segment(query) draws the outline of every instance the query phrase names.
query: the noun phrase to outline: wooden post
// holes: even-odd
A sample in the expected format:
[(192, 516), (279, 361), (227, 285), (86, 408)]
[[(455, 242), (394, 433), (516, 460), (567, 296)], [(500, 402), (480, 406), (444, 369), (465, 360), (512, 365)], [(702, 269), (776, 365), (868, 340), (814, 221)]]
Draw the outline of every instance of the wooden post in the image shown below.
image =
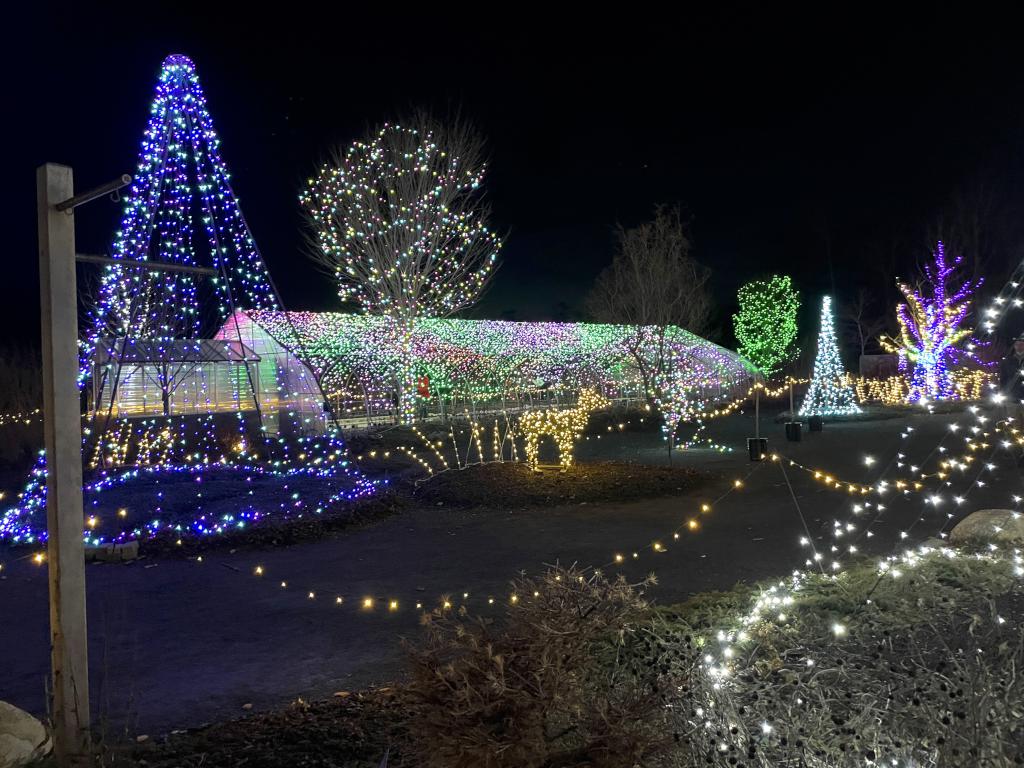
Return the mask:
[(759, 388), (760, 379), (756, 377), (755, 380), (755, 438), (760, 439), (759, 422), (759, 400), (760, 386)]
[(74, 221), (74, 210), (58, 211), (54, 206), (73, 197), (73, 169), (52, 163), (37, 168), (37, 194), (42, 340), (44, 429), (47, 467), (47, 512), (54, 748), (59, 765), (68, 766), (87, 761), (90, 743), (90, 723), (84, 553), (83, 534), (84, 526), (82, 476), (80, 402), (78, 385), (78, 343)]

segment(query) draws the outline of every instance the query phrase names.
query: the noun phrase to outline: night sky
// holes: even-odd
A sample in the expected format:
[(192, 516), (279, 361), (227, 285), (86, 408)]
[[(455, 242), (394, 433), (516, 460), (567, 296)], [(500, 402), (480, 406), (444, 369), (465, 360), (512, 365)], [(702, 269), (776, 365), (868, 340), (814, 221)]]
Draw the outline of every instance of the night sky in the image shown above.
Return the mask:
[[(47, 160), (71, 164), (80, 190), (132, 171), (160, 63), (168, 52), (187, 53), (196, 63), (241, 205), (288, 309), (330, 309), (336, 306), (332, 282), (309, 260), (297, 195), (332, 146), (347, 143), (380, 122), (421, 106), (442, 114), (458, 109), (487, 137), (493, 165), (485, 185), (497, 228), (508, 235), (500, 273), (473, 316), (526, 320), (582, 318), (582, 297), (614, 251), (614, 224), (637, 225), (660, 203), (681, 203), (690, 215), (695, 256), (713, 269), (721, 341), (731, 344), (729, 315), (740, 283), (778, 270), (792, 274), (811, 318), (823, 292), (834, 291), (840, 302), (867, 285), (888, 313), (898, 298), (891, 276), (909, 275), (926, 254), (929, 229), (953, 199), (982, 194), (995, 248), (988, 264), (989, 286), (998, 291), (1021, 255), (1019, 223), (1024, 206), (1024, 50), (1010, 19), (925, 16), (750, 14), (732, 11), (675, 17), (649, 11), (642, 22), (627, 19), (628, 5), (605, 17), (596, 4), (573, 19), (553, 19), (550, 10), (478, 5), (465, 15), (439, 5), (420, 15), (325, 15), (311, 4), (274, 4), (274, 14), (218, 15), (212, 2), (195, 5), (136, 3), (123, 12), (49, 3), (30, 18), (6, 18), (3, 219), (6, 276), (0, 344), (39, 344), (34, 168)], [(120, 206), (95, 203), (78, 216), (79, 251), (108, 252)], [(36, 64), (47, 41), (59, 48), (40, 69)]]

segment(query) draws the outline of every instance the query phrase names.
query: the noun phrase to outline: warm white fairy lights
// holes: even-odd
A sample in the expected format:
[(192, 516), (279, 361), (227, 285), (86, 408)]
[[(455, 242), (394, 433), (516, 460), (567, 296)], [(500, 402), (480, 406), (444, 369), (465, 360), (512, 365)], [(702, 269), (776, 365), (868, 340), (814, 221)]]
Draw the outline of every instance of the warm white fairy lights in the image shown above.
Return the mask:
[(25, 426), (40, 422), (42, 418), (42, 408), (36, 408), (28, 411), (5, 413), (0, 413), (0, 427), (17, 424)]
[(526, 454), (528, 463), (534, 468), (538, 467), (539, 441), (542, 436), (549, 435), (555, 440), (558, 448), (560, 465), (563, 471), (569, 469), (574, 463), (575, 446), (582, 434), (592, 413), (608, 406), (609, 402), (604, 396), (594, 390), (584, 390), (580, 395), (576, 407), (565, 410), (534, 410), (523, 413), (519, 419), (519, 428), (526, 440)]

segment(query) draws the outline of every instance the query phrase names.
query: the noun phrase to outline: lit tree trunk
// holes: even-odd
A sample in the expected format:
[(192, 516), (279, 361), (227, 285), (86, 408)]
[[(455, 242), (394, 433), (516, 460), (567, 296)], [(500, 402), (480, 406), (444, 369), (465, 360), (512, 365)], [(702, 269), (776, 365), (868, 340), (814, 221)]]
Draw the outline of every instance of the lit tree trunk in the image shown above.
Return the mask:
[(406, 425), (412, 424), (415, 420), (416, 392), (416, 383), (415, 378), (416, 364), (413, 341), (415, 318), (398, 315), (393, 317), (395, 339), (394, 343), (398, 353), (397, 369), (394, 374), (396, 396), (395, 400), (396, 418), (398, 423)]
[(168, 368), (165, 364), (160, 367), (161, 373), (161, 394), (163, 414), (165, 416), (170, 415), (170, 381)]
[(918, 290), (898, 280), (897, 285), (907, 301), (896, 308), (900, 331), (898, 339), (883, 337), (881, 341), (884, 349), (901, 355), (901, 368), (908, 360), (914, 363), (908, 400), (915, 403), (923, 399), (946, 399), (956, 395), (950, 368), (966, 358), (982, 364), (975, 353), (979, 343), (972, 337), (973, 329), (965, 327), (972, 296), (982, 281), (967, 281), (955, 290), (947, 284), (962, 261), (962, 257), (955, 258), (951, 263), (947, 261), (943, 244), (938, 242), (932, 263), (924, 265), (925, 279)]
[(310, 183), (300, 197), (315, 228), (320, 252), (317, 258), (337, 276), (340, 299), (357, 303), (365, 313), (388, 316), (397, 323), (396, 409), (400, 423), (411, 423), (415, 417), (416, 385), (411, 333), (417, 318), (444, 318), (476, 302), (493, 274), (502, 239), (488, 228), (489, 210), (479, 197), (486, 168), (482, 138), (460, 121), (445, 126), (421, 115), (405, 126), (385, 124), (372, 135), (339, 152)]

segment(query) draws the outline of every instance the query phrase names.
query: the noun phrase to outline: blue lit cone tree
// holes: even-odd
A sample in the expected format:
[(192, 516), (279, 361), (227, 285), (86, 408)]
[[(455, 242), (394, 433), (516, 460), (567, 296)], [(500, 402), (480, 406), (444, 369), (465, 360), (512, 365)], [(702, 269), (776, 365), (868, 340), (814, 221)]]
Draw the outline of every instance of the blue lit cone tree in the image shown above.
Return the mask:
[[(229, 173), (219, 151), (220, 144), (194, 64), (188, 57), (173, 53), (163, 62), (142, 144), (134, 179), (125, 200), (122, 220), (113, 245), (112, 258), (176, 265), (186, 269), (197, 267), (213, 268), (218, 274), (213, 278), (186, 271), (156, 271), (120, 263), (105, 268), (91, 312), (89, 337), (82, 347), (81, 382), (94, 373), (93, 392), (104, 392), (111, 407), (124, 379), (121, 363), (88, 370), (101, 345), (110, 345), (109, 354), (116, 359), (136, 348), (163, 355), (183, 340), (209, 338), (236, 309), (278, 309), (279, 303), (264, 264), (231, 187)], [(169, 416), (172, 393), (195, 364), (165, 361), (152, 367), (156, 372), (151, 382), (160, 392), (164, 416)], [(251, 392), (251, 381), (242, 388)]]
[[(198, 355), (199, 348), (182, 344), (187, 340), (210, 339), (236, 309), (279, 309), (280, 303), (230, 183), (230, 175), (220, 153), (220, 143), (193, 60), (181, 54), (171, 54), (164, 59), (141, 145), (134, 177), (125, 199), (123, 213), (111, 252), (115, 259), (128, 261), (104, 268), (89, 314), (90, 331), (82, 346), (81, 384), (93, 376), (91, 406), (103, 415), (102, 428), (92, 430), (92, 443), (99, 447), (116, 421), (115, 404), (129, 374), (121, 361), (133, 355), (151, 357), (145, 380), (159, 391), (164, 417), (171, 417), (171, 398), (197, 366), (181, 357), (182, 348)], [(237, 377), (237, 401), (252, 400), (260, 409), (248, 360), (244, 376)], [(137, 266), (139, 261), (178, 266), (176, 270), (156, 270)], [(186, 270), (198, 267), (216, 270), (215, 277)], [(160, 438), (180, 449), (182, 442), (169, 436)], [(109, 365), (93, 365), (105, 356)]]
[[(312, 449), (304, 445), (300, 454), (288, 440), (247, 429), (243, 403), (248, 399), (258, 407), (255, 377), (249, 369), (249, 357), (228, 379), (226, 402), (238, 403), (230, 446), (217, 433), (212, 412), (203, 413), (199, 402), (188, 420), (169, 413), (174, 388), (196, 370), (197, 364), (176, 354), (177, 349), (199, 355), (203, 346), (186, 342), (209, 338), (222, 326), (225, 340), (243, 342), (236, 323), (232, 332), (222, 324), (238, 310), (277, 310), (281, 305), (230, 183), (230, 175), (220, 152), (220, 144), (193, 61), (176, 53), (163, 61), (133, 180), (125, 198), (122, 219), (113, 244), (112, 257), (126, 262), (105, 267), (89, 311), (89, 332), (81, 346), (80, 386), (86, 383), (101, 343), (115, 362), (97, 367), (91, 405), (104, 407), (83, 440), (83, 458), (102, 481), (87, 483), (85, 493), (93, 500), (101, 490), (133, 480), (146, 465), (148, 478), (158, 471), (243, 468), (247, 475), (258, 461), (263, 473), (299, 471), (315, 466), (318, 476), (352, 479), (352, 488), (326, 487), (316, 506), (369, 494), (374, 488), (349, 462), (340, 434), (319, 435)], [(145, 380), (158, 389), (163, 408), (162, 418), (120, 419), (114, 410), (125, 349), (144, 352), (156, 373)], [(46, 456), (40, 453), (20, 502), (0, 514), (0, 540), (27, 543), (45, 539)], [(227, 524), (210, 522), (200, 503), (175, 529), (208, 535)], [(127, 539), (169, 528), (166, 518), (148, 520), (144, 516), (127, 524), (139, 526), (120, 532)], [(316, 382), (307, 380), (292, 389), (293, 396), (324, 402)], [(88, 543), (110, 542), (110, 533), (83, 531)], [(185, 269), (159, 271), (136, 264), (146, 261)], [(239, 528), (251, 517), (247, 511), (232, 519)], [(216, 270), (216, 277), (190, 271), (197, 267)], [(263, 462), (271, 450), (276, 452), (272, 470)], [(278, 385), (273, 374), (264, 386)]]
[(860, 413), (861, 409), (856, 403), (853, 388), (844, 379), (844, 374), (837, 343), (831, 297), (826, 295), (823, 300), (817, 352), (811, 382), (800, 410), (800, 416), (830, 416)]
[(92, 334), (84, 349), (87, 355), (102, 337), (141, 339), (157, 341), (201, 338), (225, 321), (234, 309), (277, 309), (279, 304), (268, 274), (233, 193), (229, 173), (219, 151), (219, 142), (193, 62), (186, 56), (174, 54), (165, 59), (150, 112), (135, 177), (125, 202), (124, 213), (113, 247), (113, 258), (215, 268), (220, 274), (213, 280), (185, 272), (160, 272), (120, 265), (105, 268), (92, 315)]

